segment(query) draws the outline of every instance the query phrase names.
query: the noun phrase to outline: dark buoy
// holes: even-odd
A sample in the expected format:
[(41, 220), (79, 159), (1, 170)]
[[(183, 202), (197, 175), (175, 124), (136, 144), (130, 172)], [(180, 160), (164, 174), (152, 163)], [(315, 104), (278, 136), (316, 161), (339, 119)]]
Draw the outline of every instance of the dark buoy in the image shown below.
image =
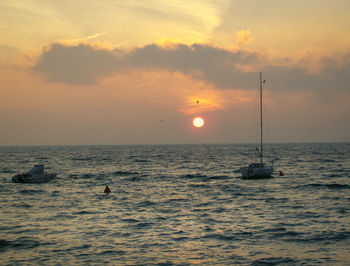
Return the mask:
[(279, 172), (279, 176), (284, 176), (283, 172), (280, 170)]
[(109, 187), (108, 188), (108, 184), (105, 188), (104, 193), (111, 193), (111, 191)]

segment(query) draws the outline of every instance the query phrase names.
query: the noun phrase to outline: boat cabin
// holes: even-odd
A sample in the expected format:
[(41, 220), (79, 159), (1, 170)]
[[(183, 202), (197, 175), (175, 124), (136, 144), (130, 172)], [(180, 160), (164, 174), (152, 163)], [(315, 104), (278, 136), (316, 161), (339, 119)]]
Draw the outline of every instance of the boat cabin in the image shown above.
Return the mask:
[(253, 163), (249, 165), (249, 168), (261, 168), (265, 167), (265, 163), (260, 164), (262, 163)]

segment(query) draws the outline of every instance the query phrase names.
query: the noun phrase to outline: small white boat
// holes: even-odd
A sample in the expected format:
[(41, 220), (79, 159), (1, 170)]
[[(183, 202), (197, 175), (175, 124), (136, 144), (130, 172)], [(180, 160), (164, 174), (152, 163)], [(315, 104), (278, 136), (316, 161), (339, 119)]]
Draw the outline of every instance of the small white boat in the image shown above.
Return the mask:
[(263, 136), (262, 115), (262, 83), (266, 81), (262, 81), (262, 74), (260, 71), (260, 149), (256, 147), (258, 154), (260, 158), (260, 162), (256, 163), (251, 163), (246, 167), (242, 167), (240, 168), (241, 172), (243, 178), (248, 179), (269, 178), (270, 178), (274, 170), (274, 169), (273, 165), (267, 165), (267, 164), (263, 162)]
[(267, 165), (264, 163), (252, 163), (247, 167), (241, 167), (241, 173), (243, 178), (257, 179), (260, 178), (270, 178), (274, 170), (274, 167), (271, 165)]
[(15, 183), (45, 183), (50, 181), (58, 175), (53, 173), (49, 174), (44, 172), (44, 165), (35, 165), (28, 173), (20, 174), (18, 174), (12, 177), (12, 182)]

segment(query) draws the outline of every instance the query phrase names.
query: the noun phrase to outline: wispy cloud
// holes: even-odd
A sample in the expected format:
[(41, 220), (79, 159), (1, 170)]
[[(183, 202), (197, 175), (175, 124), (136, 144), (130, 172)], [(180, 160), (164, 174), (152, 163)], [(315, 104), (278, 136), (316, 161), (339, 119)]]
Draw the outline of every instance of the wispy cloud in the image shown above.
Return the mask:
[(109, 32), (107, 29), (106, 31), (99, 33), (91, 35), (78, 39), (76, 40), (79, 41), (86, 41), (99, 38), (100, 37), (107, 34)]
[(160, 80), (161, 76), (162, 75), (158, 75), (158, 74), (156, 75), (148, 80), (148, 81), (140, 83), (134, 86), (134, 88), (139, 88), (147, 86), (154, 84), (155, 84)]

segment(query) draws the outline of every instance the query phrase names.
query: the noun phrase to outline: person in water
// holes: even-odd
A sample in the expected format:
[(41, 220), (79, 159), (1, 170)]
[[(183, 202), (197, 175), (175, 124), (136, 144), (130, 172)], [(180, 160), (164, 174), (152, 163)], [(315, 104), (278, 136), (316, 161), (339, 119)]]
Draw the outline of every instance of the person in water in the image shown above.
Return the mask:
[(104, 193), (111, 193), (111, 191), (109, 187), (108, 186), (107, 184), (104, 191)]

